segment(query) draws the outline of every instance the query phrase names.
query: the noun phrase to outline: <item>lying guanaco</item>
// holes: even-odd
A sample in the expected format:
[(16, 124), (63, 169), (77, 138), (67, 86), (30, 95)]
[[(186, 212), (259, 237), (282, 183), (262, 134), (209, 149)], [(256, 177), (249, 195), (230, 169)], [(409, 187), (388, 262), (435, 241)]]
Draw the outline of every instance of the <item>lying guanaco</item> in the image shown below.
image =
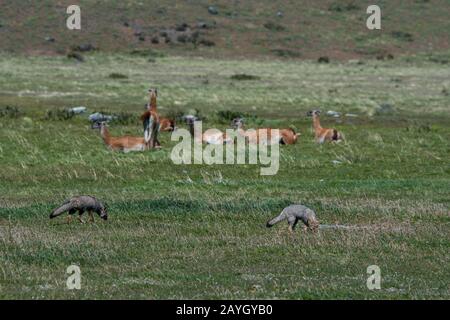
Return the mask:
[(336, 142), (340, 142), (343, 138), (342, 134), (335, 129), (333, 128), (322, 128), (320, 122), (320, 111), (318, 110), (312, 110), (307, 113), (308, 116), (312, 116), (313, 120), (313, 125), (315, 134), (315, 138), (317, 143), (322, 143), (326, 141)]
[(150, 88), (148, 91), (149, 93), (149, 107), (147, 111), (140, 117), (143, 122), (144, 128), (144, 136), (145, 140), (149, 145), (150, 149), (151, 148), (161, 147), (158, 139), (158, 135), (160, 128), (160, 119), (157, 110), (157, 89)]
[(149, 146), (144, 137), (125, 136), (119, 137), (112, 137), (109, 132), (106, 122), (97, 122), (92, 125), (92, 129), (100, 129), (100, 133), (103, 140), (106, 145), (111, 149), (115, 151), (121, 151), (127, 153), (133, 151), (141, 151), (148, 150)]
[[(250, 131), (244, 129), (244, 120), (241, 118), (236, 118), (232, 120), (231, 125), (233, 128), (237, 129), (239, 134), (244, 135), (248, 139), (249, 143), (259, 143), (260, 139), (265, 139), (263, 140), (271, 141), (273, 133), (273, 129), (269, 128), (263, 129), (258, 129)], [(278, 129), (278, 136), (272, 138), (276, 141), (281, 144), (295, 144), (300, 134), (295, 132), (293, 129), (290, 128), (286, 129)]]
[(172, 131), (176, 130), (176, 124), (175, 120), (166, 118), (160, 118), (160, 120), (159, 131), (168, 132), (172, 132)]
[(232, 143), (233, 140), (226, 135), (226, 133), (223, 133), (219, 131), (213, 131), (207, 130), (203, 133), (202, 134), (200, 138), (195, 136), (194, 133), (194, 126), (195, 122), (200, 120), (195, 116), (191, 115), (188, 115), (183, 117), (189, 127), (190, 132), (193, 137), (197, 139), (196, 142), (201, 142), (209, 144), (223, 144)]

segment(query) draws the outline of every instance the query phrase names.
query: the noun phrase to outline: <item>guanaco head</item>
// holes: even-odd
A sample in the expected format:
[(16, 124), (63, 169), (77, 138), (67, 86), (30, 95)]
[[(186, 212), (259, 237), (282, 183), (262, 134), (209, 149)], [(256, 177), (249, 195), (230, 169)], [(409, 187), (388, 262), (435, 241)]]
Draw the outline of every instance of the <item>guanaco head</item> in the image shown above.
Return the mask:
[(91, 126), (92, 129), (103, 129), (101, 128), (106, 127), (106, 122), (104, 121), (98, 121), (94, 123)]
[(182, 117), (182, 121), (183, 119), (187, 125), (193, 125), (195, 121), (197, 121), (200, 119), (197, 116), (193, 115), (186, 115)]
[(157, 88), (149, 88), (148, 93), (149, 91), (150, 97), (157, 97)]
[(312, 110), (307, 112), (307, 116), (319, 116), (320, 114), (320, 110)]
[(236, 118), (232, 120), (230, 125), (231, 125), (232, 128), (237, 129), (243, 128), (244, 124), (244, 119), (242, 118)]

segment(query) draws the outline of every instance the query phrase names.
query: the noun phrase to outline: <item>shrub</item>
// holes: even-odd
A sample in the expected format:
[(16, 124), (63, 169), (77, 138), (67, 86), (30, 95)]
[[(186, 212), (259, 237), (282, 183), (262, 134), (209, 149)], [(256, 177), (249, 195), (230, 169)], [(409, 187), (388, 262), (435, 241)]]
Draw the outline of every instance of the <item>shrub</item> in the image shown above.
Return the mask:
[(281, 57), (292, 58), (297, 58), (301, 56), (301, 54), (300, 52), (287, 49), (275, 49), (271, 50), (274, 54)]
[(341, 2), (333, 2), (329, 7), (329, 11), (340, 12), (356, 10), (360, 9), (359, 8), (358, 4), (357, 6), (353, 1), (351, 1), (347, 3), (341, 3), (344, 1), (339, 1)]
[(7, 106), (0, 108), (0, 117), (17, 118), (21, 117), (23, 114), (17, 107), (13, 106)]
[(108, 77), (112, 79), (128, 79), (128, 76), (124, 75), (125, 74), (115, 73), (110, 73)]
[(149, 49), (135, 49), (131, 51), (130, 54), (135, 56), (146, 57), (156, 58), (165, 57), (165, 54), (161, 52), (155, 50)]
[(243, 118), (247, 121), (255, 121), (257, 120), (257, 116), (237, 111), (229, 110), (221, 110), (216, 112), (216, 116), (219, 123), (229, 124), (233, 119), (238, 118)]
[(112, 114), (113, 118), (112, 122), (115, 123), (124, 125), (137, 123), (136, 122), (138, 118), (136, 115), (129, 113), (123, 112), (121, 112), (117, 114)]
[(413, 40), (413, 35), (409, 33), (401, 31), (394, 31), (390, 33), (393, 37), (398, 39), (402, 41), (412, 42)]
[(75, 115), (72, 111), (65, 109), (50, 109), (49, 111), (48, 109), (44, 118), (46, 120), (68, 120), (74, 117)]
[(277, 24), (273, 22), (268, 22), (264, 24), (264, 27), (269, 30), (274, 31), (285, 31), (286, 29), (285, 27), (279, 24)]
[(244, 74), (235, 74), (230, 77), (233, 80), (243, 81), (248, 80), (259, 80), (260, 78), (260, 77), (252, 75), (246, 74), (242, 73)]

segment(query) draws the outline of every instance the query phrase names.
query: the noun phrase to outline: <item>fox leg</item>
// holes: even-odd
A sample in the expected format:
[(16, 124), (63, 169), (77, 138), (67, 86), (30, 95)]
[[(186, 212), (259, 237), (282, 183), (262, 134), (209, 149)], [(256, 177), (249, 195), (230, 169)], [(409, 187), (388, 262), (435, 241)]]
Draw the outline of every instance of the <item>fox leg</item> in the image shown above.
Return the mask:
[(288, 228), (291, 234), (293, 234), (295, 227), (297, 223), (297, 219), (294, 217), (289, 217), (288, 220), (289, 227)]
[(78, 219), (80, 222), (80, 223), (84, 224), (85, 222), (82, 218), (82, 216), (84, 212), (83, 210), (79, 210), (79, 214)]
[(88, 212), (89, 214), (89, 220), (90, 222), (94, 223), (94, 217), (92, 211), (89, 210)]
[(68, 213), (67, 219), (66, 220), (68, 224), (72, 221), (72, 215), (77, 211), (74, 209), (70, 209)]

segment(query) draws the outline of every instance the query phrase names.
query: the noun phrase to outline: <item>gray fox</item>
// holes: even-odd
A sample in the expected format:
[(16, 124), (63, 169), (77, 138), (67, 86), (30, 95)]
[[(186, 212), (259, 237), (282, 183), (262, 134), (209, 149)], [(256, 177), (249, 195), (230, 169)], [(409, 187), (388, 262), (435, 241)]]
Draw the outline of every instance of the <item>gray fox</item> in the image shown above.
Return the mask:
[(301, 220), (309, 230), (316, 232), (319, 226), (319, 223), (313, 210), (305, 206), (301, 205), (290, 205), (282, 210), (282, 212), (276, 217), (272, 219), (267, 222), (266, 227), (270, 228), (277, 223), (286, 219), (289, 225), (289, 231), (293, 232), (298, 221)]
[(90, 221), (94, 221), (93, 213), (91, 212), (96, 212), (102, 219), (107, 220), (108, 215), (106, 206), (102, 202), (98, 201), (95, 197), (89, 196), (77, 196), (71, 198), (67, 200), (59, 207), (54, 210), (50, 215), (50, 219), (58, 216), (68, 211), (68, 220), (70, 220), (71, 215), (73, 215), (77, 210), (79, 214), (78, 219), (81, 223), (85, 223), (84, 222), (81, 217), (84, 212), (88, 211), (90, 217)]

